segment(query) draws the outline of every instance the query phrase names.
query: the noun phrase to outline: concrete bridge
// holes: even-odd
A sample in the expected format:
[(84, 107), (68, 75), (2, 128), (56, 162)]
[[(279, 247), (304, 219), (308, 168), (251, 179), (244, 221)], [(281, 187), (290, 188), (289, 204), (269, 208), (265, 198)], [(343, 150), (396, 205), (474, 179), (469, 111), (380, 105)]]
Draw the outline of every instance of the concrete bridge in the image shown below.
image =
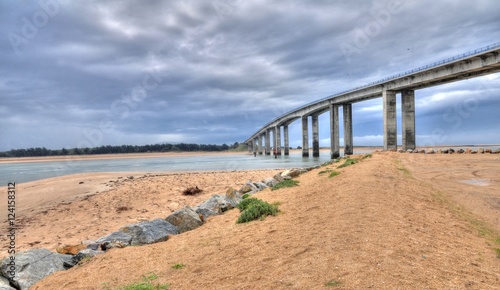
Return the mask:
[[(318, 116), (326, 112), (330, 112), (331, 159), (339, 157), (339, 107), (343, 107), (344, 133), (344, 151), (346, 155), (353, 154), (352, 113), (352, 104), (358, 102), (381, 97), (383, 102), (384, 134), (384, 150), (397, 150), (396, 94), (401, 94), (402, 136), (402, 150), (416, 149), (415, 112), (415, 91), (421, 89), (462, 80), (500, 72), (500, 42), (492, 45), (478, 49), (428, 65), (424, 66), (359, 87), (330, 96), (305, 105), (289, 112), (269, 122), (244, 142), (248, 145), (250, 152), (271, 155), (271, 131), (273, 136), (273, 146), (277, 154), (281, 156), (281, 127), (283, 127), (284, 155), (289, 155), (289, 141), (288, 126), (297, 119), (302, 119), (302, 157), (309, 157), (309, 118), (312, 123), (312, 137), (313, 157), (319, 157), (319, 131)], [(261, 143), (265, 139), (265, 146)]]

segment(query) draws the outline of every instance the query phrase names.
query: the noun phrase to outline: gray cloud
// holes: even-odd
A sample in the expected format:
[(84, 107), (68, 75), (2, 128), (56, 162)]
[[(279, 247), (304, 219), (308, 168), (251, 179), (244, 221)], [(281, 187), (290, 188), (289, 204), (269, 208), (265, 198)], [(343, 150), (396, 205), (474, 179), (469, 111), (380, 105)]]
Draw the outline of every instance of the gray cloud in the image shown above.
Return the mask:
[[(243, 140), (268, 121), (298, 106), (352, 87), (496, 42), (500, 38), (498, 12), (500, 3), (490, 0), (472, 2), (391, 0), (387, 1), (261, 1), (217, 0), (205, 2), (187, 0), (167, 1), (67, 1), (46, 0), (38, 2), (24, 1), (0, 3), (0, 119), (0, 134), (4, 136), (0, 150), (40, 146), (51, 148), (75, 147), (79, 144), (104, 145), (170, 142), (230, 143)], [(490, 143), (499, 143), (498, 134), (491, 134), (500, 118), (496, 112), (499, 90), (498, 75), (417, 91), (417, 126), (418, 142), (424, 142), (437, 128), (447, 133), (445, 143), (463, 139), (464, 132), (472, 132)], [(379, 142), (382, 131), (380, 99), (354, 105), (354, 126), (355, 142)], [(472, 97), (480, 101), (465, 118), (455, 111), (457, 103), (467, 103)], [(328, 135), (328, 115), (320, 117), (320, 134), (326, 146)], [(291, 132), (292, 142), (300, 144), (299, 132)], [(460, 128), (456, 129), (457, 115), (462, 118)]]

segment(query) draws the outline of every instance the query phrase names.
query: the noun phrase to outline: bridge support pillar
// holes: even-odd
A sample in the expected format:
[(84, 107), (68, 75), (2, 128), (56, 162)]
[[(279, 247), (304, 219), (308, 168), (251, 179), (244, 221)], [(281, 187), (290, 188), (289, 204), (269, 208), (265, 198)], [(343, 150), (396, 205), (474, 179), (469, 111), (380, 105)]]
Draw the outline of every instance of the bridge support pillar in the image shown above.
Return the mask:
[(350, 104), (343, 104), (344, 129), (344, 155), (352, 155), (353, 153), (353, 145), (352, 124), (352, 104), (348, 103)]
[(308, 116), (303, 116), (302, 119), (302, 138), (303, 142), (302, 151), (302, 157), (309, 157), (309, 153), (308, 134)]
[(384, 150), (392, 150), (397, 151), (397, 138), (396, 115), (396, 91), (391, 91), (383, 90), (383, 107), (384, 129)]
[(338, 105), (330, 105), (330, 125), (331, 155), (331, 159), (335, 159), (339, 157), (340, 157), (339, 148), (340, 148), (339, 143), (339, 124)]
[(262, 153), (263, 149), (262, 142), (262, 134), (259, 134), (258, 138), (257, 136), (257, 151), (259, 155), (260, 155), (264, 154)]
[(409, 150), (413, 150), (416, 148), (415, 119), (415, 102), (414, 97), (415, 95), (413, 90), (406, 90), (401, 92), (402, 112), (402, 148), (404, 151)]
[(282, 154), (281, 149), (281, 130), (280, 126), (276, 126), (275, 130), (276, 134), (275, 136), (276, 140), (275, 148), (276, 148), (277, 155), (281, 155)]
[(319, 146), (319, 130), (318, 119), (318, 115), (314, 115), (310, 118), (312, 118), (312, 128), (313, 148), (313, 157), (319, 157), (320, 153)]
[(287, 156), (289, 155), (289, 138), (288, 125), (284, 125), (283, 129), (284, 137), (284, 155)]
[(270, 143), (271, 145), (270, 138), (270, 129), (266, 129), (265, 134), (265, 155), (270, 155)]

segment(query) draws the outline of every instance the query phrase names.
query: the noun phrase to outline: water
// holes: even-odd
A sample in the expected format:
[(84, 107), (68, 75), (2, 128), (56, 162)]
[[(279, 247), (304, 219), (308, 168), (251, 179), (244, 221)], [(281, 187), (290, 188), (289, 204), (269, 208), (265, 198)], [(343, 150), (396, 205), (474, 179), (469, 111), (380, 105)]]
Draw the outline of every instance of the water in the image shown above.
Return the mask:
[(253, 154), (243, 153), (188, 156), (175, 156), (140, 158), (108, 159), (98, 160), (57, 161), (51, 162), (33, 162), (4, 164), (0, 164), (0, 186), (5, 186), (9, 182), (22, 183), (47, 178), (79, 173), (92, 172), (161, 172), (184, 171), (208, 171), (221, 170), (226, 171), (237, 170), (270, 169), (301, 168), (320, 164), (330, 160), (330, 154), (322, 151), (320, 157), (316, 158), (311, 157), (307, 158), (302, 158), (301, 153), (295, 152), (288, 156), (280, 156), (276, 159), (272, 156), (258, 155), (254, 158)]

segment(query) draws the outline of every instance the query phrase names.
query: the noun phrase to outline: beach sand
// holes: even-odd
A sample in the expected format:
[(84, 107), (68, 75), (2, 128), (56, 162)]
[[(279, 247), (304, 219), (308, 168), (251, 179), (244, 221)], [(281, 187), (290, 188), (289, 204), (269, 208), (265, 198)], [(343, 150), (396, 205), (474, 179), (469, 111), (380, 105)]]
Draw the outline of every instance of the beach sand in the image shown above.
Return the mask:
[[(266, 189), (255, 196), (270, 202), (280, 202), (281, 214), (246, 224), (236, 224), (239, 210), (232, 210), (220, 216), (209, 218), (201, 228), (172, 237), (169, 241), (152, 245), (112, 250), (72, 269), (50, 275), (32, 289), (105, 289), (142, 281), (144, 275), (155, 273), (159, 278), (154, 283), (170, 283), (172, 289), (320, 289), (337, 284), (339, 289), (395, 288), (408, 289), (494, 289), (500, 287), (500, 259), (496, 257), (495, 248), (500, 248), (497, 239), (500, 235), (500, 156), (489, 154), (461, 154), (445, 155), (405, 154), (384, 152), (342, 169), (336, 169), (337, 163), (327, 167), (342, 173), (332, 178), (318, 173), (326, 167), (299, 176), (300, 186), (273, 191)], [(137, 175), (132, 179), (127, 179), (128, 173), (100, 179), (94, 176), (83, 183), (90, 186), (84, 193), (74, 191), (62, 205), (59, 197), (54, 197), (51, 209), (37, 214), (33, 208), (23, 209), (28, 219), (19, 235), (22, 248), (39, 247), (53, 249), (60, 244), (74, 244), (86, 239), (95, 239), (127, 224), (157, 217), (165, 217), (173, 211), (186, 205), (195, 205), (230, 186), (238, 187), (248, 179), (256, 181), (273, 176), (276, 171), (251, 171), (247, 172), (188, 173), (161, 175)], [(194, 197), (182, 196), (180, 192), (186, 187), (196, 185), (206, 190), (205, 194)], [(73, 186), (80, 185), (77, 176), (67, 177)], [(115, 211), (122, 205), (133, 209), (120, 212)], [(186, 265), (182, 270), (171, 268), (176, 264)], [(52, 192), (62, 192), (63, 186), (57, 186)], [(30, 194), (35, 195), (39, 192), (32, 187), (21, 191), (32, 189)], [(90, 182), (95, 179), (95, 189)]]

